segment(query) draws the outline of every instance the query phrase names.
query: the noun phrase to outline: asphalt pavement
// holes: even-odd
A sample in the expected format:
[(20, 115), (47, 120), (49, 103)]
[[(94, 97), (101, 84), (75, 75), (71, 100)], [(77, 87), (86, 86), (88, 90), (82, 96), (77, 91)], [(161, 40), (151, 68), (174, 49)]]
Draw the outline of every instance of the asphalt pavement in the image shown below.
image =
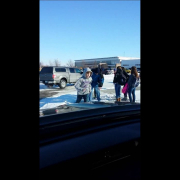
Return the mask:
[(48, 87), (47, 88), (47, 89), (40, 90), (39, 97), (39, 99), (44, 99), (42, 98), (50, 97), (57, 94), (67, 94), (68, 92), (70, 93), (75, 90), (74, 85), (70, 85), (66, 86), (66, 88), (62, 89), (58, 87), (50, 87), (52, 88)]

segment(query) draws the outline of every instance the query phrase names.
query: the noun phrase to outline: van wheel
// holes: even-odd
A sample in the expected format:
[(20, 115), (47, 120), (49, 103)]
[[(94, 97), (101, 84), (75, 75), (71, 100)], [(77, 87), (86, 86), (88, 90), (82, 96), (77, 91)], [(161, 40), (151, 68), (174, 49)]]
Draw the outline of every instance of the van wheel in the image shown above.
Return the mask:
[(61, 89), (64, 89), (65, 88), (67, 83), (66, 84), (66, 80), (62, 79), (61, 78), (59, 85)]

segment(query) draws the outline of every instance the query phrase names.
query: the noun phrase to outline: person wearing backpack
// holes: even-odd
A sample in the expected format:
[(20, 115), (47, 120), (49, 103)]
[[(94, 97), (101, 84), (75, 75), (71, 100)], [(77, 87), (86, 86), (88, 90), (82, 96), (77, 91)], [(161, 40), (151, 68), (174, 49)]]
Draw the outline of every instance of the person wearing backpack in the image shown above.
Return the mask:
[(95, 68), (93, 71), (92, 77), (91, 90), (89, 98), (90, 102), (92, 101), (93, 91), (94, 89), (97, 97), (98, 102), (99, 101), (101, 100), (100, 97), (100, 90), (103, 85), (104, 81), (104, 78), (102, 74), (98, 73), (98, 68)]
[[(104, 77), (102, 73), (102, 71), (103, 70), (99, 69), (99, 73), (98, 73), (100, 76), (102, 80), (104, 83)], [(95, 89), (94, 90), (94, 99), (97, 99), (97, 97)], [(102, 87), (103, 86), (103, 82), (101, 85), (101, 80), (99, 83), (99, 87)]]
[(129, 85), (128, 89), (128, 93), (130, 102), (133, 102), (134, 104), (135, 100), (135, 94), (136, 86), (137, 88), (140, 82), (140, 80), (137, 70), (135, 66), (132, 66), (131, 71), (131, 75), (129, 76), (128, 83), (128, 87)]
[(118, 66), (117, 69), (116, 74), (115, 72), (113, 82), (115, 85), (115, 91), (116, 97), (116, 101), (119, 102), (121, 101), (121, 86), (125, 85), (126, 81), (126, 76), (125, 76), (121, 67), (122, 66)]

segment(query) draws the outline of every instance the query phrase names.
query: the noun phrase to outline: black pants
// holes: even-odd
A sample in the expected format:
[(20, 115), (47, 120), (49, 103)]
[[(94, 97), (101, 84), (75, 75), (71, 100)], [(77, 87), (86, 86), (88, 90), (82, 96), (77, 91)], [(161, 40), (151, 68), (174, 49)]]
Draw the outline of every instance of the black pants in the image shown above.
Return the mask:
[(77, 98), (76, 103), (79, 103), (83, 97), (84, 101), (85, 102), (89, 102), (89, 94), (85, 94), (87, 95), (77, 95)]

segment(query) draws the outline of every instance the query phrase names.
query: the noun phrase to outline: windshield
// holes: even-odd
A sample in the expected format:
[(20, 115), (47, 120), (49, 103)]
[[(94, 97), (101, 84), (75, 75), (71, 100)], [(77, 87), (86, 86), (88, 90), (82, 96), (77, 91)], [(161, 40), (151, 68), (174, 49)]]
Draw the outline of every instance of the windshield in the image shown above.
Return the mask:
[[(140, 55), (140, 1), (40, 1), (40, 60), (39, 89), (39, 117), (57, 114), (63, 114), (73, 112), (81, 112), (94, 109), (101, 109), (130, 106), (141, 103)], [(124, 62), (124, 71), (121, 63)], [(49, 66), (55, 66), (56, 68), (51, 67)]]

